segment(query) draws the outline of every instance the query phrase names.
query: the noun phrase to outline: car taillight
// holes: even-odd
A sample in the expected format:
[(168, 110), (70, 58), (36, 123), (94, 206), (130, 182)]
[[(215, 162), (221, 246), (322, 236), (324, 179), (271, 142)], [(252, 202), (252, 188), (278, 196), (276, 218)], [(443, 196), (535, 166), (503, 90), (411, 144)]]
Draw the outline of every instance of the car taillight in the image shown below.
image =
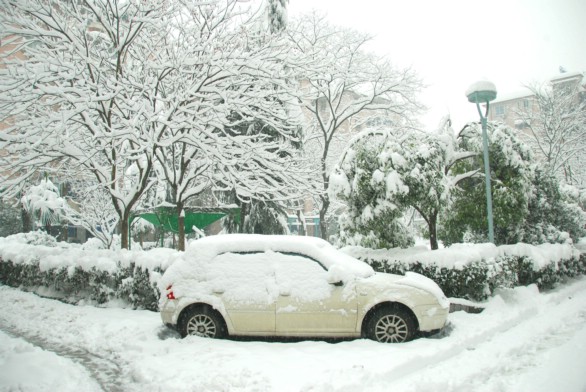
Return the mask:
[(165, 289), (167, 290), (167, 294), (166, 296), (169, 300), (173, 300), (176, 299), (172, 290), (172, 285), (170, 285)]

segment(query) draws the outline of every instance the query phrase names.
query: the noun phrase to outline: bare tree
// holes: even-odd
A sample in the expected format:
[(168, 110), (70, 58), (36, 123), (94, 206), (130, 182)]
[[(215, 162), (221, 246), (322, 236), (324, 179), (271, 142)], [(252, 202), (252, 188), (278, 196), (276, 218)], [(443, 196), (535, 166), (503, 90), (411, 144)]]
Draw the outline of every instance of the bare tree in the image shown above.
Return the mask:
[(318, 165), (320, 169), (320, 187), (317, 191), (319, 202), (320, 230), (322, 238), (327, 238), (326, 215), (330, 206), (330, 199), (327, 193), (331, 168), (343, 150), (334, 146), (341, 145), (350, 138), (349, 133), (357, 126), (368, 121), (370, 117), (385, 117), (396, 125), (407, 126), (410, 118), (419, 108), (415, 95), (421, 86), (420, 81), (410, 69), (398, 69), (390, 64), (388, 60), (367, 52), (365, 47), (371, 38), (367, 35), (352, 30), (336, 27), (328, 24), (324, 17), (314, 13), (303, 17), (288, 28), (287, 33), (292, 41), (298, 54), (306, 63), (301, 66), (298, 77), (301, 84), (300, 98), (305, 112), (309, 114), (307, 120), (307, 142), (317, 153)]
[(214, 2), (91, 0), (65, 2), (52, 0), (0, 0), (1, 39), (7, 49), (2, 56), (3, 68), (0, 74), (0, 121), (7, 125), (0, 131), (0, 147), (9, 153), (4, 194), (17, 195), (25, 180), (43, 169), (81, 178), (90, 173), (98, 189), (107, 191), (119, 220), (122, 248), (128, 248), (129, 215), (141, 198), (157, 181), (157, 175), (164, 176), (180, 218), (186, 201), (211, 185), (221, 189), (237, 189), (243, 198), (293, 189), (302, 182), (295, 160), (278, 159), (286, 144), (256, 134), (225, 132), (236, 123), (260, 119), (286, 139), (291, 138), (291, 126), (287, 122), (282, 84), (286, 77), (285, 58), (288, 52), (280, 39), (261, 39), (252, 22), (263, 13), (251, 13), (237, 0), (224, 0)]
[(169, 202), (176, 206), (178, 217), (178, 248), (183, 251), (185, 244), (184, 209), (191, 198), (209, 189), (213, 191), (229, 191), (241, 201), (248, 202), (252, 199), (268, 201), (291, 198), (306, 187), (307, 178), (295, 153), (290, 151), (292, 142), (297, 138), (297, 126), (289, 120), (287, 107), (291, 96), (287, 69), (289, 50), (286, 41), (259, 29), (255, 19), (261, 17), (261, 13), (246, 13), (237, 7), (238, 1), (184, 7), (190, 13), (180, 14), (174, 26), (173, 40), (164, 47), (162, 57), (172, 51), (177, 58), (177, 68), (169, 71), (160, 84), (160, 91), (174, 108), (156, 153), (156, 172), (166, 180)]
[(10, 125), (0, 135), (2, 147), (14, 157), (8, 169), (12, 175), (6, 183), (5, 193), (19, 192), (22, 182), (40, 170), (67, 168), (90, 173), (108, 192), (119, 219), (123, 247), (128, 248), (128, 218), (133, 207), (151, 183), (150, 174), (156, 142), (165, 126), (165, 122), (152, 120), (165, 118), (166, 114), (159, 105), (158, 84), (167, 71), (162, 67), (153, 67), (161, 60), (151, 56), (151, 49), (161, 44), (168, 30), (166, 23), (170, 10), (163, 1), (142, 2), (102, 1), (76, 1), (4, 0), (1, 4), (0, 19), (3, 42), (11, 49), (3, 53), (4, 68), (1, 75), (0, 121)]
[(586, 154), (586, 102), (583, 85), (578, 83), (573, 85), (540, 87), (536, 86), (529, 87), (533, 95), (527, 107), (517, 111), (520, 120), (519, 125), (524, 130), (522, 134), (536, 154), (545, 164), (548, 173), (562, 179), (569, 184), (584, 185), (586, 180), (586, 168), (584, 158)]

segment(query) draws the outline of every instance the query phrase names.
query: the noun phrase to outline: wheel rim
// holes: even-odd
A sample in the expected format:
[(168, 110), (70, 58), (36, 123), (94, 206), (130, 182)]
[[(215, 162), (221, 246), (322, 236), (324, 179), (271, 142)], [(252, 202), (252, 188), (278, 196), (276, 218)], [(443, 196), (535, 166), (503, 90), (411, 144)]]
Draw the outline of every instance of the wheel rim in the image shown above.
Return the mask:
[(217, 329), (214, 320), (210, 317), (206, 315), (202, 314), (198, 314), (190, 319), (187, 325), (187, 335), (193, 335), (203, 337), (207, 337), (211, 338), (215, 337)]
[(409, 332), (407, 324), (403, 318), (395, 315), (386, 315), (379, 319), (375, 326), (375, 336), (377, 341), (385, 343), (397, 343), (404, 342), (407, 338)]

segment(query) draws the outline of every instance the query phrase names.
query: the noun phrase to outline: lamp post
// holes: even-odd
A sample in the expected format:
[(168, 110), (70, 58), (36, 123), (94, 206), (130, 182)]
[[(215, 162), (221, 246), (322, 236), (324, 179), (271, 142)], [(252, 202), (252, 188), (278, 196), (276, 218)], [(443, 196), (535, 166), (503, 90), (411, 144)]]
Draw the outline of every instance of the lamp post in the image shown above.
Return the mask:
[[(485, 177), (486, 199), (487, 207), (488, 229), (489, 241), (494, 244), (494, 231), (492, 205), (491, 185), (487, 130), (487, 118), (489, 107), (489, 102), (494, 100), (497, 95), (496, 87), (493, 83), (486, 81), (481, 81), (473, 84), (466, 90), (466, 95), (470, 103), (475, 103), (481, 120), (483, 143), (483, 153)], [(486, 103), (486, 110), (483, 116), (480, 106), (481, 103)]]

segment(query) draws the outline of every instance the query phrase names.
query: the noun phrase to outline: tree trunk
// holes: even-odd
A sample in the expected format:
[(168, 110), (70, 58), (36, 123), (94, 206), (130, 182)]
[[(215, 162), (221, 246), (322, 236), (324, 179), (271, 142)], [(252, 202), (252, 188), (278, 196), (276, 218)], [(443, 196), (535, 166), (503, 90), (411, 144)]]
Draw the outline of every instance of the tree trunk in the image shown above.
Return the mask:
[(429, 218), (428, 224), (430, 239), (430, 245), (432, 250), (437, 250), (438, 248), (437, 233), (437, 217), (438, 213), (436, 212), (432, 212)]
[(178, 202), (177, 206), (178, 220), (178, 237), (177, 248), (180, 252), (185, 250), (185, 218), (183, 208), (183, 204)]
[(21, 208), (22, 229), (22, 233), (27, 233), (31, 231), (32, 229), (31, 218), (30, 216), (24, 208)]
[(128, 214), (123, 214), (120, 223), (121, 248), (124, 249), (129, 249), (129, 241), (130, 243), (129, 234), (129, 223), (128, 225), (129, 218)]
[(319, 214), (320, 220), (319, 224), (320, 230), (320, 235), (322, 239), (326, 240), (328, 239), (327, 226), (325, 217), (329, 206), (329, 202), (324, 201), (321, 208), (320, 209)]
[(247, 203), (242, 202), (240, 206), (241, 211), (241, 215), (239, 227), (237, 231), (239, 233), (244, 233), (246, 232), (245, 227), (246, 222), (248, 218), (248, 216), (250, 212), (250, 203), (251, 202)]
[(299, 224), (298, 236), (304, 236), (306, 235), (305, 224), (305, 218), (301, 210), (297, 210), (297, 217)]

